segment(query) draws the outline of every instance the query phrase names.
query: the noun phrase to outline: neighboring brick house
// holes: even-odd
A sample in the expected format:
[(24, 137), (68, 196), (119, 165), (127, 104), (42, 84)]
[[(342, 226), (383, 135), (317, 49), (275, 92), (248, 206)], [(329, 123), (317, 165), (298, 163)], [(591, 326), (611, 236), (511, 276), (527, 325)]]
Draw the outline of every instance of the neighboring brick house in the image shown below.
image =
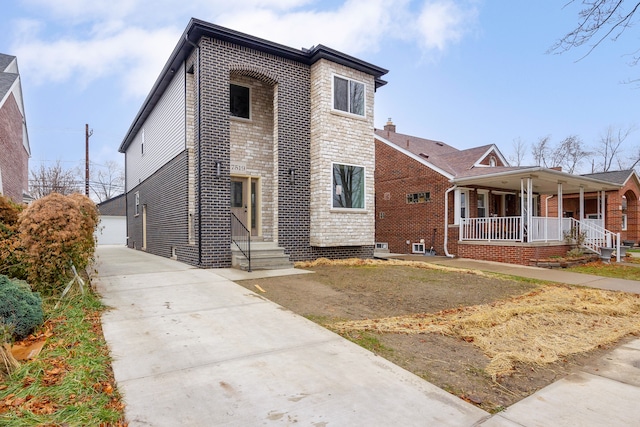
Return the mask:
[[(563, 216), (577, 219), (590, 221), (615, 233), (620, 233), (621, 239), (627, 241), (640, 242), (640, 233), (639, 222), (640, 208), (638, 201), (640, 194), (640, 178), (634, 170), (622, 170), (581, 175), (583, 176), (613, 183), (619, 186), (617, 190), (606, 191), (605, 193), (587, 192), (583, 193), (584, 203), (584, 208), (581, 212), (579, 195), (564, 195), (563, 200)], [(550, 198), (549, 203), (549, 215), (556, 215), (558, 210), (557, 203), (557, 198)]]
[(565, 254), (569, 248), (562, 235), (575, 224), (546, 212), (546, 195), (564, 195), (592, 191), (617, 191), (621, 185), (593, 177), (581, 177), (542, 167), (511, 167), (495, 145), (486, 145), (461, 151), (442, 142), (396, 133), (396, 126), (390, 120), (382, 130), (375, 130), (376, 169), (375, 173), (376, 203), (376, 246), (394, 253), (430, 253), (432, 248), (436, 254), (523, 264), (529, 264), (530, 259)]
[(22, 203), (28, 191), (28, 160), (30, 156), (30, 151), (20, 77), (16, 57), (0, 53), (0, 154), (0, 193), (8, 197), (17, 203)]
[(119, 148), (125, 154), (128, 246), (204, 267), (227, 267), (232, 264), (231, 223), (232, 214), (251, 230), (252, 239), (276, 243), (294, 260), (330, 257), (373, 256), (375, 226), (373, 176), (375, 164), (373, 147), (374, 91), (386, 83), (380, 79), (388, 71), (321, 45), (308, 49), (297, 50), (192, 18)]

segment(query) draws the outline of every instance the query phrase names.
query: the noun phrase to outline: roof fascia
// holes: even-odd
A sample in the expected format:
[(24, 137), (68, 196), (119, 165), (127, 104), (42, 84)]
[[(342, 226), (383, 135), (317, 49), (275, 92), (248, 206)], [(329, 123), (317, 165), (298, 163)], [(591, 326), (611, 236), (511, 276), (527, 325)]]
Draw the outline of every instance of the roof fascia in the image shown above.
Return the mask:
[(621, 185), (610, 182), (567, 173), (546, 168), (540, 167), (534, 167), (530, 168), (527, 168), (487, 174), (479, 175), (478, 176), (464, 177), (452, 180), (452, 182), (461, 184), (470, 183), (477, 179), (489, 177), (507, 177), (513, 175), (533, 175), (541, 173), (541, 172), (548, 175), (555, 175), (560, 182), (564, 179), (569, 179), (587, 182), (608, 188), (621, 188)]
[(427, 161), (422, 157), (411, 152), (374, 133), (374, 138), (383, 143), (409, 157), (419, 162), (425, 166), (442, 175), (451, 181), (454, 177), (453, 175), (439, 168)]

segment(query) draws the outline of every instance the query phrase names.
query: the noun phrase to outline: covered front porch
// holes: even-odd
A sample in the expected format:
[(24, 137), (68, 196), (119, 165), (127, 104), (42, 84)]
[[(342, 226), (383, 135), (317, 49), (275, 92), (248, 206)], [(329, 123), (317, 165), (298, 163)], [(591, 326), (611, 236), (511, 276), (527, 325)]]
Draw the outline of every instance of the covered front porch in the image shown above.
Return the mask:
[[(619, 188), (615, 184), (565, 173), (555, 170), (536, 167), (532, 168), (507, 168), (498, 172), (494, 170), (470, 170), (468, 176), (458, 177), (452, 181), (454, 185), (449, 191), (453, 193), (454, 215), (453, 225), (449, 214), (446, 230), (451, 233), (452, 242), (444, 247), (455, 249), (454, 255), (462, 257), (523, 264), (528, 264), (531, 258), (562, 256), (575, 244), (591, 252), (600, 254), (603, 247), (616, 249), (619, 258), (620, 235), (604, 229), (606, 206), (605, 191)], [(598, 218), (592, 219), (584, 217), (584, 192), (597, 193)], [(580, 207), (577, 218), (562, 208), (563, 195), (578, 194)], [(556, 216), (550, 216), (548, 208), (551, 199), (557, 205)]]

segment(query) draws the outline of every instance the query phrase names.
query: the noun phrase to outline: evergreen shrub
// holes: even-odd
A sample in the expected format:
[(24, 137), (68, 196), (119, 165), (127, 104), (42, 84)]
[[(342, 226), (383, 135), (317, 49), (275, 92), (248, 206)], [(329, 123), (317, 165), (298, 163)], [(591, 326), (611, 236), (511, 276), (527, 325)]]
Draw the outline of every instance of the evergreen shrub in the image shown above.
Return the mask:
[(43, 316), (42, 301), (39, 294), (32, 292), (29, 286), (25, 281), (13, 280), (4, 275), (0, 275), (0, 324), (6, 325), (12, 333), (15, 339), (21, 339), (26, 337), (36, 328), (43, 323)]

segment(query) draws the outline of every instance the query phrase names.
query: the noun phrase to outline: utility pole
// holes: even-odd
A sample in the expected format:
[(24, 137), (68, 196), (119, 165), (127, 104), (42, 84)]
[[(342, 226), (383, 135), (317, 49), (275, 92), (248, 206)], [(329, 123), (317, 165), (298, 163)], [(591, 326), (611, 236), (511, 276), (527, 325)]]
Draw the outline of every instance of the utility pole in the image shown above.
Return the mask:
[(86, 150), (85, 173), (85, 195), (89, 198), (89, 139), (93, 132), (93, 130), (89, 130), (89, 126), (87, 123), (85, 126), (85, 142)]

